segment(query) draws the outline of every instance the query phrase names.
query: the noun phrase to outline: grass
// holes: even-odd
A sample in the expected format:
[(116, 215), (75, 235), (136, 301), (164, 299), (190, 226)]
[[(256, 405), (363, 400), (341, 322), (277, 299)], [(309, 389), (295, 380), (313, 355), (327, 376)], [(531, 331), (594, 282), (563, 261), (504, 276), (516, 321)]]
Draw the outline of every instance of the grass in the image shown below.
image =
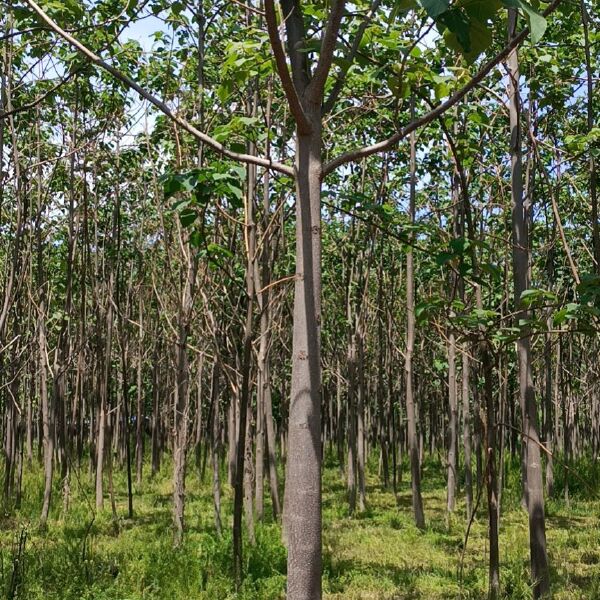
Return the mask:
[[(202, 484), (193, 468), (189, 471), (186, 513), (187, 530), (184, 544), (176, 549), (172, 546), (170, 469), (167, 463), (160, 474), (135, 490), (133, 520), (127, 520), (124, 474), (115, 473), (119, 520), (113, 521), (108, 500), (107, 511), (97, 515), (93, 509), (93, 485), (86, 473), (72, 478), (70, 507), (65, 512), (57, 481), (52, 512), (46, 530), (38, 528), (43, 482), (41, 469), (34, 467), (24, 475), (22, 508), (4, 516), (0, 524), (0, 594), (10, 600), (247, 600), (275, 600), (284, 597), (286, 558), (279, 525), (269, 517), (256, 527), (257, 544), (245, 546), (246, 580), (236, 596), (231, 579), (231, 493), (224, 484), (223, 507), (225, 534), (219, 539), (214, 530), (212, 500), (209, 481)], [(460, 580), (459, 570), (464, 542), (464, 503), (460, 494), (455, 514), (448, 518), (445, 511), (445, 480), (441, 466), (429, 460), (424, 468), (423, 491), (427, 528), (421, 533), (412, 522), (409, 481), (402, 482), (397, 497), (381, 487), (373, 464), (368, 477), (367, 510), (350, 518), (348, 514), (345, 487), (337, 467), (328, 461), (323, 480), (323, 587), (326, 600), (480, 599), (486, 596), (487, 558), (486, 509), (482, 500), (468, 543)], [(571, 499), (569, 508), (559, 497), (547, 502), (547, 535), (555, 600), (600, 600), (600, 502), (583, 482), (598, 482), (595, 463), (584, 461), (577, 467), (578, 479), (570, 484)], [(519, 507), (519, 481), (517, 465), (510, 465), (503, 500), (500, 544), (502, 597), (512, 599), (529, 598), (527, 514)], [(561, 474), (557, 473), (557, 490), (562, 490)]]

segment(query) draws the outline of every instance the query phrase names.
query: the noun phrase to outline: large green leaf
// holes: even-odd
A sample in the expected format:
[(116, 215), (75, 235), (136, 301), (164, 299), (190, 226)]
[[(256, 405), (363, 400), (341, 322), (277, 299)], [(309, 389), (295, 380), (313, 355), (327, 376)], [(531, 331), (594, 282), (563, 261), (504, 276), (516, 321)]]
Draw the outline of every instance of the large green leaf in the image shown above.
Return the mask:
[(531, 39), (534, 44), (539, 42), (543, 36), (547, 27), (547, 20), (529, 4), (523, 0), (501, 0), (506, 7), (519, 9), (524, 12), (528, 19), (531, 32)]
[(473, 19), (469, 21), (465, 31), (462, 27), (456, 31), (449, 28), (444, 34), (444, 37), (449, 46), (458, 52), (461, 52), (470, 64), (487, 48), (492, 44), (492, 32), (484, 23), (476, 19)]
[(435, 19), (448, 10), (449, 4), (449, 0), (420, 0), (421, 4), (431, 18)]
[(456, 4), (457, 7), (463, 8), (468, 16), (473, 19), (485, 24), (489, 20), (493, 18), (502, 6), (500, 0), (460, 0)]

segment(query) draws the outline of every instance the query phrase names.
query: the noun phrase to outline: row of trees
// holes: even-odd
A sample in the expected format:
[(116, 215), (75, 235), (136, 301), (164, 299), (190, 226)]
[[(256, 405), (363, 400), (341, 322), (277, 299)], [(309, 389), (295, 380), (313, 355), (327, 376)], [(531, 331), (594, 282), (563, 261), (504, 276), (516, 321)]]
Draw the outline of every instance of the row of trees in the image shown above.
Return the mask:
[[(477, 489), (486, 489), (490, 537), (490, 598), (498, 597), (500, 586), (498, 535), (505, 455), (519, 456), (523, 466), (523, 502), (529, 513), (532, 581), (536, 599), (550, 594), (543, 493), (553, 494), (554, 468), (567, 469), (575, 457), (599, 451), (600, 404), (595, 329), (599, 306), (600, 233), (598, 229), (594, 68), (597, 63), (596, 22), (587, 3), (549, 3), (543, 14), (521, 1), (336, 2), (192, 3), (46, 3), (4, 4), (1, 22), (0, 187), (2, 291), (0, 346), (4, 452), (4, 512), (19, 508), (23, 470), (42, 460), (45, 484), (39, 520), (45, 525), (60, 486), (63, 510), (68, 510), (73, 476), (87, 469), (96, 484), (96, 509), (102, 510), (107, 497), (116, 516), (113, 469), (126, 468), (129, 517), (134, 516), (136, 491), (159, 469), (165, 453), (172, 457), (175, 544), (184, 536), (186, 476), (212, 481), (215, 530), (228, 526), (221, 508), (222, 475), (233, 488), (234, 576), (243, 578), (243, 521), (251, 543), (255, 519), (281, 518), (288, 552), (288, 599), (321, 598), (321, 464), (326, 451), (336, 458), (347, 484), (350, 514), (367, 507), (366, 464), (376, 455), (382, 486), (398, 490), (405, 455), (409, 464), (415, 524), (424, 529), (427, 517), (419, 483), (425, 454), (441, 455), (448, 472), (447, 512), (454, 512), (460, 485), (466, 498), (466, 521), (474, 517)], [(146, 18), (157, 24), (151, 54), (127, 38), (127, 27)]]

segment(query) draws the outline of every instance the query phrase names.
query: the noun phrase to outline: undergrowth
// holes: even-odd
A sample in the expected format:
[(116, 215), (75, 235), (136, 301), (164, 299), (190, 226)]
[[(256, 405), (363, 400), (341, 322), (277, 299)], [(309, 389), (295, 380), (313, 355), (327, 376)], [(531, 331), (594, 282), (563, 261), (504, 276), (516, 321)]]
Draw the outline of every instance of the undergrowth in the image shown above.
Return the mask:
[[(214, 528), (210, 481), (201, 482), (192, 465), (187, 477), (186, 537), (177, 549), (172, 543), (170, 467), (167, 463), (156, 477), (146, 479), (134, 496), (134, 519), (126, 519), (125, 475), (115, 472), (117, 519), (112, 514), (108, 497), (104, 513), (95, 512), (93, 483), (84, 469), (71, 478), (69, 507), (64, 506), (61, 481), (55, 483), (52, 511), (46, 529), (38, 527), (44, 477), (40, 468), (33, 466), (24, 474), (20, 509), (5, 510), (0, 525), (0, 589), (3, 597), (12, 600), (274, 600), (284, 598), (286, 561), (280, 526), (267, 512), (265, 521), (256, 525), (256, 545), (244, 545), (245, 581), (237, 595), (232, 584), (231, 491), (224, 484), (222, 510), (224, 533), (220, 538)], [(452, 517), (445, 513), (445, 473), (439, 463), (429, 459), (424, 466), (423, 494), (427, 525), (422, 533), (412, 524), (410, 483), (405, 472), (397, 494), (383, 489), (376, 474), (376, 462), (369, 467), (366, 511), (349, 517), (343, 476), (330, 457), (326, 462), (323, 480), (323, 596), (330, 600), (479, 599), (487, 597), (487, 538), (485, 502), (482, 498), (465, 550), (465, 510), (462, 492)], [(547, 533), (554, 597), (559, 600), (600, 600), (600, 502), (594, 487), (599, 480), (597, 464), (587, 458), (571, 468), (568, 506), (564, 499), (565, 471), (556, 468), (555, 495), (547, 501)], [(502, 597), (517, 600), (531, 597), (528, 576), (528, 518), (520, 506), (520, 484), (518, 461), (507, 460), (500, 527)]]

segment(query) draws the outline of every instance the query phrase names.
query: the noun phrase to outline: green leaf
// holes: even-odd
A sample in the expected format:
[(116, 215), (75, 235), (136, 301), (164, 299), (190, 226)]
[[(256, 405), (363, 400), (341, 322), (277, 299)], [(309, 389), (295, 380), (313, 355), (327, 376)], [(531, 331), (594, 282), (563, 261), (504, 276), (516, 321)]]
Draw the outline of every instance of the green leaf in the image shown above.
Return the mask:
[(444, 33), (444, 37), (448, 45), (455, 50), (462, 53), (467, 61), (471, 63), (486, 49), (492, 44), (492, 33), (484, 21), (471, 17), (465, 12), (459, 9), (452, 9), (441, 16), (438, 21), (448, 28)]
[(506, 7), (521, 9), (528, 19), (531, 32), (532, 43), (536, 44), (540, 41), (544, 34), (547, 27), (547, 20), (529, 4), (523, 0), (501, 0)]
[(455, 36), (460, 46), (466, 53), (471, 52), (471, 43), (470, 28), (471, 24), (464, 12), (459, 9), (453, 8), (442, 13), (438, 20), (441, 23)]
[(464, 254), (471, 246), (470, 240), (468, 238), (458, 237), (460, 238), (455, 238), (450, 241), (450, 247), (455, 254)]
[(192, 225), (196, 219), (197, 219), (198, 215), (196, 211), (190, 208), (186, 208), (180, 212), (179, 215), (182, 226), (186, 228)]
[(435, 259), (436, 263), (438, 266), (442, 266), (449, 262), (455, 258), (455, 254), (448, 252), (442, 252), (437, 255)]
[(547, 290), (539, 289), (527, 289), (522, 292), (520, 298), (523, 305), (527, 307), (533, 306), (535, 304), (542, 303), (545, 301), (556, 302), (558, 299), (556, 295), (552, 292)]
[(435, 19), (448, 10), (449, 4), (449, 0), (419, 0), (421, 4), (426, 11), (430, 17)]
[(502, 5), (500, 0), (459, 0), (456, 5), (462, 7), (470, 18), (478, 21), (485, 24), (488, 20), (493, 18)]
[(200, 248), (203, 244), (205, 240), (205, 236), (199, 231), (198, 230), (194, 230), (190, 235), (189, 242), (192, 247), (196, 248)]
[(415, 8), (418, 6), (416, 0), (397, 0), (392, 11), (391, 20), (393, 20), (397, 17), (399, 13), (406, 12)]

